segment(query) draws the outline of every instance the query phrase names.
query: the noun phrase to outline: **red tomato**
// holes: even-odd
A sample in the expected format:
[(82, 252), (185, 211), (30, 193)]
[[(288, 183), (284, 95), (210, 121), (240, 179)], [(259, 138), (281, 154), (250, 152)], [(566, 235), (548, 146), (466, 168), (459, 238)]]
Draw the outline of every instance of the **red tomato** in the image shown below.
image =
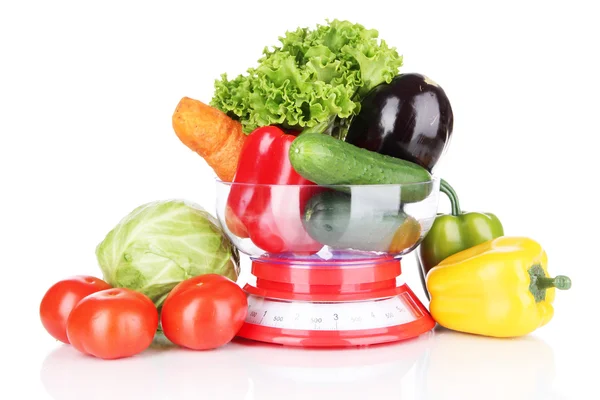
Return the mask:
[(153, 302), (146, 296), (133, 290), (122, 288), (115, 288), (98, 292), (88, 296), (78, 303), (71, 313), (67, 323), (67, 335), (72, 345), (79, 351), (104, 359), (113, 359), (129, 357), (144, 351), (152, 342), (158, 326), (158, 312)]
[(217, 348), (230, 342), (236, 335), (242, 326), (246, 317), (248, 305), (245, 292), (233, 281), (223, 276), (216, 274), (205, 274), (188, 279), (178, 284), (168, 295), (162, 306), (161, 318), (163, 333), (172, 342), (180, 346), (196, 350), (205, 350)]
[(81, 299), (93, 293), (110, 288), (112, 287), (106, 282), (93, 276), (77, 276), (57, 282), (49, 289), (44, 296), (41, 302), (39, 311), (42, 324), (49, 334), (58, 340), (69, 345), (69, 342), (66, 331), (67, 320), (72, 310)]

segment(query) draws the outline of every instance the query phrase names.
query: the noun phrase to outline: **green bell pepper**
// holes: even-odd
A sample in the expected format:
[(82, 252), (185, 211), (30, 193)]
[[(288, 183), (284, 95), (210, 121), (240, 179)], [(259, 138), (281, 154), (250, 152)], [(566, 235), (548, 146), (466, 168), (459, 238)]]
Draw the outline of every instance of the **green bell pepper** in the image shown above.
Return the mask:
[(441, 180), (440, 191), (449, 197), (451, 205), (451, 215), (438, 214), (430, 230), (420, 245), (416, 257), (422, 284), (427, 298), (430, 299), (425, 283), (427, 273), (444, 259), (461, 251), (487, 241), (504, 235), (503, 227), (499, 219), (492, 213), (470, 212), (461, 212), (458, 196), (452, 187), (445, 180)]

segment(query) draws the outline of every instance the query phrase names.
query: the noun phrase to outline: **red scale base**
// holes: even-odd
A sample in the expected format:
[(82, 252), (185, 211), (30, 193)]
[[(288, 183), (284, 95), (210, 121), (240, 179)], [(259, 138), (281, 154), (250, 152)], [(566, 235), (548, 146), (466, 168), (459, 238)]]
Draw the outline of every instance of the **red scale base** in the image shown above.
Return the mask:
[(244, 287), (249, 296), (248, 317), (238, 336), (252, 340), (291, 346), (324, 347), (365, 346), (398, 341), (415, 337), (433, 329), (435, 323), (427, 310), (406, 284), (397, 285), (397, 279), (401, 274), (400, 260), (390, 257), (380, 257), (329, 261), (319, 260), (276, 259), (264, 258), (254, 259), (252, 263), (252, 273), (256, 278), (256, 286), (248, 284)]

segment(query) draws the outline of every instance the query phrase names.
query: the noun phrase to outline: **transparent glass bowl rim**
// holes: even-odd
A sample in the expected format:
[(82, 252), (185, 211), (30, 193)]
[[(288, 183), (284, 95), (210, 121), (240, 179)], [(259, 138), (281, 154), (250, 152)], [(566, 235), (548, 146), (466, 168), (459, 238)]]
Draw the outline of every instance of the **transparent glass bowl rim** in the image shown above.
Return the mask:
[(436, 184), (440, 182), (442, 178), (432, 175), (431, 179), (427, 181), (397, 184), (362, 184), (358, 185), (354, 184), (323, 184), (319, 185), (311, 184), (268, 184), (256, 183), (234, 182), (227, 182), (216, 178), (215, 181), (218, 185), (228, 186), (251, 187), (301, 187), (314, 188), (315, 186), (331, 188), (350, 188), (354, 187), (361, 188), (371, 188), (375, 189), (379, 187), (384, 188), (396, 187), (405, 188), (418, 187), (426, 185)]

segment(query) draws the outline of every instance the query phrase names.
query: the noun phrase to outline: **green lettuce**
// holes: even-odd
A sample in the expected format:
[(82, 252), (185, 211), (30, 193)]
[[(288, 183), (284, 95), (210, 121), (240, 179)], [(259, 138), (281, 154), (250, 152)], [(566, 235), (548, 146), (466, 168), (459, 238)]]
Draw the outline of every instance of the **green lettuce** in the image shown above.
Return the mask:
[[(389, 83), (399, 72), (403, 59), (393, 47), (389, 47), (385, 41), (378, 39), (378, 31), (346, 21), (333, 20), (325, 25), (317, 25), (316, 29), (300, 28), (279, 38), (281, 45), (271, 49), (265, 48), (257, 66), (247, 70), (247, 74), (240, 75), (230, 80), (225, 73), (215, 83), (215, 91), (210, 104), (240, 121), (246, 134), (261, 126), (278, 125), (284, 128), (306, 132), (315, 131), (333, 134), (336, 127), (347, 126), (347, 120), (360, 111), (360, 100), (373, 88), (383, 82)], [(341, 135), (342, 130), (335, 135)]]
[(105, 281), (115, 287), (129, 288), (147, 295), (159, 307), (170, 291), (180, 282), (195, 276), (210, 273), (220, 274), (236, 281), (239, 274), (239, 253), (224, 233), (218, 221), (200, 206), (181, 200), (167, 200), (148, 203), (138, 207), (125, 216), (106, 236), (96, 249), (96, 256)]

